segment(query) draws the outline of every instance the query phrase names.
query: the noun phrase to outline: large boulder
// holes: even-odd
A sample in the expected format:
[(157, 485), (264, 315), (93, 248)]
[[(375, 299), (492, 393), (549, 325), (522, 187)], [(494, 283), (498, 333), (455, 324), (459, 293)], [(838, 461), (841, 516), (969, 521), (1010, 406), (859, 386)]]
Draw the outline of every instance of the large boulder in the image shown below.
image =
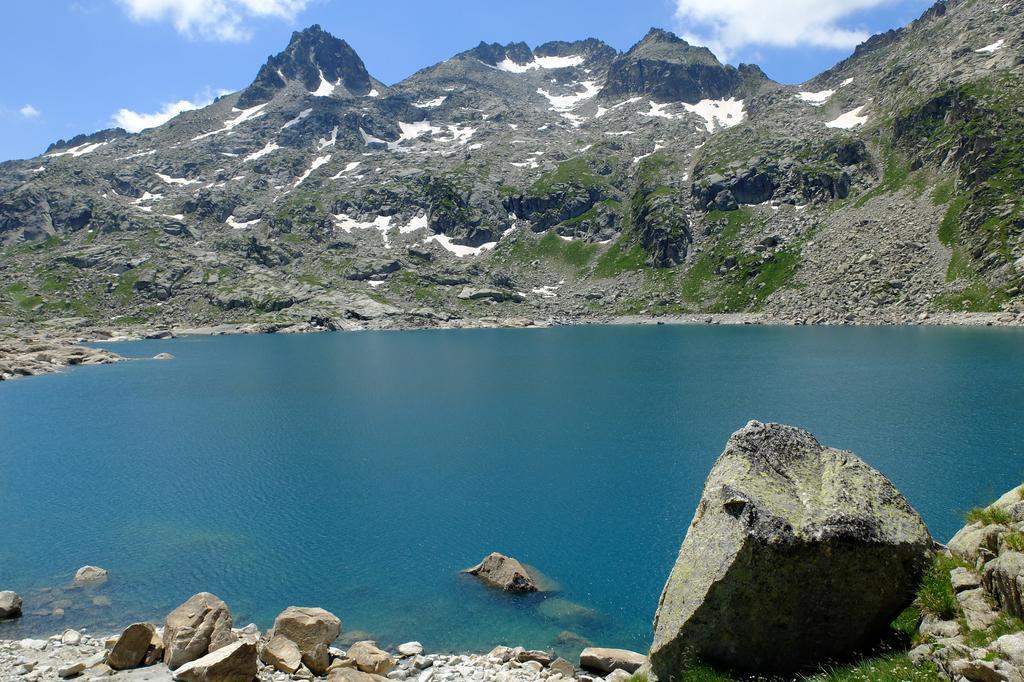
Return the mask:
[(22, 614), (22, 607), (23, 603), (21, 597), (16, 593), (12, 591), (0, 591), (0, 620), (19, 618)]
[(911, 602), (934, 544), (923, 521), (890, 481), (851, 453), (823, 446), (808, 432), (782, 425), (752, 422), (732, 436), (708, 477), (702, 497), (660, 601), (654, 624), (654, 640), (650, 655), (652, 672), (660, 680), (675, 679), (688, 661), (697, 659), (739, 670), (764, 672), (785, 671), (846, 654), (874, 639)]
[(302, 661), (315, 675), (324, 675), (331, 659), (327, 648), (340, 636), (342, 624), (337, 616), (321, 608), (291, 606), (278, 615), (273, 626), (272, 633), (274, 637), (281, 636), (295, 643), (300, 651)]
[(195, 595), (178, 607), (167, 616), (163, 638), (165, 650), (164, 661), (172, 670), (237, 641), (237, 637), (232, 631), (233, 620), (227, 605), (214, 594), (203, 592)]
[(251, 682), (256, 677), (258, 666), (256, 645), (250, 642), (236, 641), (236, 642), (220, 648), (196, 660), (184, 664), (174, 672), (173, 679), (185, 682)]
[(143, 664), (147, 653), (156, 635), (155, 628), (151, 623), (136, 623), (127, 627), (118, 638), (106, 657), (106, 664), (114, 670), (127, 670), (136, 668)]
[(525, 566), (517, 560), (495, 552), (490, 554), (477, 565), (465, 570), (462, 572), (476, 577), (490, 585), (511, 592), (535, 592), (539, 590), (538, 581)]
[(628, 673), (633, 673), (646, 663), (647, 659), (644, 655), (629, 650), (589, 647), (583, 650), (580, 655), (580, 666), (584, 669), (605, 674), (609, 674), (616, 670), (622, 670)]

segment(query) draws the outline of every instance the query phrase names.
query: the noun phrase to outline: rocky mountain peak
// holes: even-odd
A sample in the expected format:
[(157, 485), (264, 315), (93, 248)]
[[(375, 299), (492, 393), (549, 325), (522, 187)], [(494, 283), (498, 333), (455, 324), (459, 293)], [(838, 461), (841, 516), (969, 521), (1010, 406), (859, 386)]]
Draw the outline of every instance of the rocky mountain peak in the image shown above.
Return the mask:
[(717, 66), (721, 66), (720, 62), (708, 48), (690, 45), (687, 41), (668, 31), (658, 28), (652, 28), (645, 36), (626, 53), (626, 58), (654, 60), (683, 64), (701, 64)]
[(326, 96), (365, 96), (373, 90), (374, 84), (361, 58), (349, 44), (325, 31), (317, 24), (302, 31), (294, 32), (286, 49), (282, 52), (269, 58), (267, 62), (260, 70), (255, 80), (242, 94), (238, 106), (247, 107), (266, 102), (291, 82), (299, 82), (310, 93)]
[(739, 98), (768, 79), (757, 66), (745, 65), (739, 69), (721, 63), (708, 48), (690, 45), (687, 41), (666, 30), (652, 28), (645, 37), (624, 54), (615, 59), (609, 68), (608, 79), (599, 96), (606, 100), (614, 100), (635, 96), (644, 96), (660, 102), (683, 102), (694, 104), (702, 100), (720, 100), (734, 97)]

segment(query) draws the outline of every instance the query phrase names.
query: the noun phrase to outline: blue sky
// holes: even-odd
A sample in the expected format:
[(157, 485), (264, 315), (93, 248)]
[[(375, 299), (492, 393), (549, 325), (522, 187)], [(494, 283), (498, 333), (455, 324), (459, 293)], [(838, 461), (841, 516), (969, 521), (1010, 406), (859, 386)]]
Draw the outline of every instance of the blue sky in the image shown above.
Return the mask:
[(247, 86), (268, 56), (284, 48), (292, 31), (314, 23), (347, 40), (363, 58), (371, 74), (389, 84), (483, 41), (525, 41), (533, 46), (549, 40), (599, 37), (621, 51), (627, 49), (655, 25), (708, 45), (730, 63), (756, 62), (774, 79), (791, 84), (804, 81), (851, 53), (852, 47), (868, 34), (905, 24), (922, 13), (932, 0), (629, 0), (513, 0), (377, 0), (368, 3), (345, 0), (44, 0), (36, 2), (6, 2), (0, 12), (0, 37), (6, 53), (0, 98), (0, 159), (25, 158), (41, 153), (51, 141), (114, 126), (118, 119), (139, 125), (140, 116), (207, 102), (218, 93)]

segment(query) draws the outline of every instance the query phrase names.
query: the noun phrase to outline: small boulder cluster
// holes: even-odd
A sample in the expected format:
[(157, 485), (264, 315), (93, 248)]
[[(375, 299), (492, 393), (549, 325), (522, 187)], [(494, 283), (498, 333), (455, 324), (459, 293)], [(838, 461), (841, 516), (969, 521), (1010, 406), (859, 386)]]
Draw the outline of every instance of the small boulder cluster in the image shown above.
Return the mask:
[(927, 590), (918, 601), (925, 613), (919, 631), (920, 644), (911, 652), (915, 662), (932, 661), (954, 680), (966, 680), (970, 682), (1024, 682), (1024, 561), (1024, 485), (1007, 493), (987, 508), (974, 510), (968, 516), (969, 523), (950, 540), (944, 553), (937, 558)]

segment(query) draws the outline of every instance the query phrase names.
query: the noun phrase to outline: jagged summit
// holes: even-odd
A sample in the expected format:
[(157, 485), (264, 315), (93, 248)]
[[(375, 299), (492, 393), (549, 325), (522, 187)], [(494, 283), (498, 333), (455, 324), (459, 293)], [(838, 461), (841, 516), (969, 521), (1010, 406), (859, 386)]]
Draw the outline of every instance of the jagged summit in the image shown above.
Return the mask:
[(325, 96), (366, 96), (379, 86), (369, 74), (361, 58), (349, 44), (325, 31), (318, 25), (314, 25), (300, 32), (294, 32), (286, 50), (270, 58), (260, 70), (255, 80), (241, 95), (238, 105), (246, 107), (266, 102), (291, 82), (299, 82), (310, 93)]
[(708, 48), (693, 46), (683, 39), (663, 29), (652, 28), (645, 37), (610, 65), (606, 84), (599, 95), (605, 100), (612, 100), (633, 96), (646, 96), (660, 102), (684, 102), (693, 104), (706, 99), (717, 100), (729, 98), (741, 98), (758, 90), (760, 86), (771, 82), (757, 66), (742, 65), (738, 68), (722, 64)]
[(595, 38), (589, 38), (578, 41), (553, 41), (545, 43), (532, 50), (526, 42), (517, 42), (505, 44), (481, 42), (477, 47), (456, 55), (456, 59), (475, 59), (488, 66), (507, 71), (518, 71), (522, 69), (552, 69), (586, 65), (587, 67), (606, 65), (619, 54), (616, 50), (602, 41)]
[(634, 59), (643, 59), (682, 64), (702, 64), (712, 66), (721, 66), (720, 62), (708, 48), (701, 46), (694, 46), (675, 34), (666, 30), (654, 27), (637, 43), (626, 53), (626, 57)]

